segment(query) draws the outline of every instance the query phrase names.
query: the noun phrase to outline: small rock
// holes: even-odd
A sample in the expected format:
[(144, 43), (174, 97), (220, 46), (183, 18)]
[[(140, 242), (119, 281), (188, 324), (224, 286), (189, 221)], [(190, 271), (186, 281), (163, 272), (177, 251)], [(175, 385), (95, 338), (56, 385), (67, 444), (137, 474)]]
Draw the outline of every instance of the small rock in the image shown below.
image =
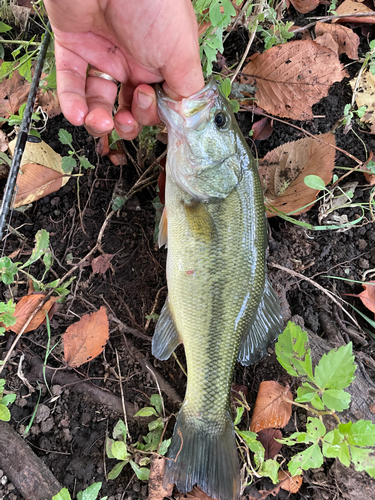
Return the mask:
[(31, 434), (34, 435), (38, 435), (40, 432), (40, 428), (38, 424), (33, 424), (30, 430)]
[(35, 419), (35, 422), (38, 423), (45, 421), (49, 416), (50, 414), (50, 408), (47, 406), (43, 404), (40, 404), (37, 411)]
[(363, 258), (360, 258), (359, 261), (359, 266), (363, 269), (368, 269), (370, 268), (370, 264), (368, 260)]
[(133, 491), (137, 493), (140, 492), (141, 488), (140, 482), (137, 480), (135, 480), (133, 485), (132, 487)]
[(82, 414), (82, 424), (84, 425), (86, 425), (90, 422), (91, 418), (91, 414), (86, 412)]
[(51, 390), (53, 395), (56, 396), (61, 394), (62, 392), (62, 386), (60, 385), (53, 385)]
[(66, 442), (71, 442), (73, 438), (71, 434), (70, 435), (70, 430), (65, 428), (62, 432), (63, 436), (63, 440)]
[(50, 206), (55, 206), (59, 204), (60, 200), (60, 198), (59, 197), (56, 197), (52, 198), (50, 204), (52, 205)]
[(365, 249), (367, 245), (368, 244), (366, 240), (363, 239), (359, 239), (357, 243), (358, 246), (361, 251)]
[(54, 426), (54, 421), (52, 417), (50, 417), (45, 421), (41, 423), (41, 432), (44, 434), (50, 432)]
[(5, 475), (3, 475), (0, 479), (0, 483), (3, 487), (4, 486), (7, 484), (8, 480), (7, 476)]

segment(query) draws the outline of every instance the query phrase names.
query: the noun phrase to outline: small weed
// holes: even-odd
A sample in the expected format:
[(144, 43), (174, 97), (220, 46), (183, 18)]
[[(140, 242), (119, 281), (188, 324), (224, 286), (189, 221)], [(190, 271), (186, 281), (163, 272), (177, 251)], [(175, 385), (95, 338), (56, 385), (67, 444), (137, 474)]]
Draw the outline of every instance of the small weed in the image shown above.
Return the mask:
[(13, 403), (14, 402), (16, 398), (16, 394), (12, 393), (10, 393), (4, 396), (3, 393), (4, 393), (5, 381), (4, 379), (0, 379), (0, 420), (3, 421), (9, 421), (11, 417), (10, 410), (9, 412), (8, 405)]
[[(116, 479), (128, 462), (139, 480), (149, 480), (150, 470), (146, 466), (150, 464), (151, 459), (148, 455), (152, 455), (156, 452), (160, 455), (165, 455), (170, 445), (171, 439), (161, 441), (164, 430), (163, 409), (162, 401), (160, 396), (156, 394), (151, 396), (150, 402), (152, 406), (141, 409), (134, 417), (147, 417), (154, 416), (157, 418), (148, 424), (149, 433), (143, 437), (144, 443), (137, 442), (133, 445), (127, 444), (127, 430), (123, 421), (119, 419), (113, 431), (113, 439), (107, 437), (106, 442), (106, 451), (108, 458), (120, 460), (108, 475), (108, 479)], [(138, 452), (147, 455), (142, 458), (138, 459), (138, 464), (134, 461)]]
[[(76, 498), (78, 500), (96, 500), (100, 490), (102, 486), (102, 482), (98, 482), (91, 485), (84, 490), (77, 493)], [(52, 497), (52, 500), (73, 500), (67, 488), (62, 488), (58, 494)], [(107, 500), (107, 496), (100, 498), (100, 500)]]
[(80, 174), (82, 166), (86, 170), (95, 168), (88, 160), (84, 155), (79, 155), (73, 146), (73, 139), (71, 134), (64, 129), (60, 129), (58, 136), (61, 143), (70, 147), (68, 154), (69, 156), (62, 157), (62, 169), (69, 175), (76, 166), (77, 166), (77, 161), (80, 169)]

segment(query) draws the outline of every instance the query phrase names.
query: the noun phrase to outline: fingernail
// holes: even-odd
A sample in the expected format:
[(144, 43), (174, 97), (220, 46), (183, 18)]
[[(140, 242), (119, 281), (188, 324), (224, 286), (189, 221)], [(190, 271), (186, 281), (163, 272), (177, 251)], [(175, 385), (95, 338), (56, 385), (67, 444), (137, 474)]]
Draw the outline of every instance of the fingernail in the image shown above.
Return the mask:
[(127, 133), (131, 132), (131, 131), (135, 130), (135, 126), (130, 124), (128, 125), (118, 125), (118, 126), (122, 132)]
[(149, 95), (139, 91), (138, 94), (138, 104), (140, 108), (145, 109), (149, 108), (153, 102), (153, 98)]

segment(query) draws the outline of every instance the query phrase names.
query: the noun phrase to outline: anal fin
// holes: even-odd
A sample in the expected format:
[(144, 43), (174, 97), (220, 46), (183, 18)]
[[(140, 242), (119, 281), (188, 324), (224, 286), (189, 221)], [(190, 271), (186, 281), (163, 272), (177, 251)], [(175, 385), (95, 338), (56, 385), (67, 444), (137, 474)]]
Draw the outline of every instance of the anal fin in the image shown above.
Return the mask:
[(167, 298), (155, 328), (155, 332), (152, 341), (152, 354), (160, 360), (167, 360), (178, 345), (182, 342), (176, 329), (170, 308), (169, 299)]
[(247, 331), (245, 331), (242, 338), (238, 357), (238, 361), (243, 365), (248, 366), (258, 361), (262, 356), (268, 345), (281, 333), (283, 326), (282, 315), (278, 297), (272, 288), (267, 278), (265, 288), (256, 314)]

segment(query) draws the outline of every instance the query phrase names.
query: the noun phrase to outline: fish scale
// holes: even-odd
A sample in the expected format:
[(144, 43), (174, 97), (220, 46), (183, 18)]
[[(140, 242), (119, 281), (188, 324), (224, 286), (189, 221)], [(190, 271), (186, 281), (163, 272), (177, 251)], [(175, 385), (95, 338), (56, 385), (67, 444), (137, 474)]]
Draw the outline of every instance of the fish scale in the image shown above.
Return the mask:
[[(208, 495), (223, 500), (238, 500), (240, 490), (240, 478), (233, 423), (230, 408), (230, 391), (236, 359), (247, 365), (258, 360), (271, 340), (275, 338), (282, 327), (280, 307), (276, 296), (266, 280), (265, 262), (267, 239), (267, 230), (261, 185), (255, 161), (239, 129), (229, 103), (219, 92), (215, 82), (211, 81), (201, 92), (179, 102), (168, 98), (161, 90), (157, 90), (159, 114), (168, 126), (168, 153), (166, 171), (165, 210), (161, 223), (160, 244), (168, 243), (167, 270), (168, 298), (156, 326), (152, 346), (153, 354), (160, 359), (167, 359), (179, 343), (184, 343), (188, 375), (185, 399), (177, 418), (167, 461), (163, 484), (174, 482), (181, 493), (187, 493), (196, 483)], [(215, 126), (216, 121), (227, 126)]]

